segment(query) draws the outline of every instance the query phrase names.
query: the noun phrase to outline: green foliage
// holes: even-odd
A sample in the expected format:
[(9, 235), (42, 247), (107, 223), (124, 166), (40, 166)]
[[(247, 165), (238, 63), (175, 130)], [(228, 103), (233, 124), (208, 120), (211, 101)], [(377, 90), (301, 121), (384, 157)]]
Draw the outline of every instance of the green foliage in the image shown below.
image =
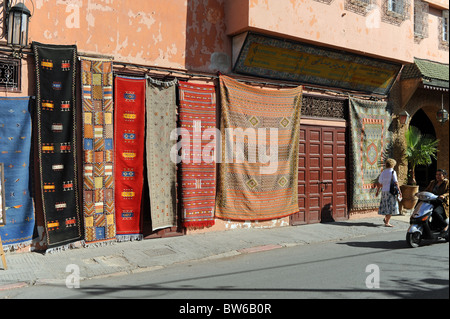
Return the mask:
[(437, 159), (436, 155), (438, 151), (438, 147), (439, 141), (432, 136), (422, 134), (418, 128), (410, 125), (405, 135), (406, 141), (406, 158), (408, 161), (410, 168), (410, 172), (408, 175), (408, 184), (414, 185), (416, 184), (415, 177), (415, 167), (418, 165), (428, 165), (432, 164), (432, 158)]

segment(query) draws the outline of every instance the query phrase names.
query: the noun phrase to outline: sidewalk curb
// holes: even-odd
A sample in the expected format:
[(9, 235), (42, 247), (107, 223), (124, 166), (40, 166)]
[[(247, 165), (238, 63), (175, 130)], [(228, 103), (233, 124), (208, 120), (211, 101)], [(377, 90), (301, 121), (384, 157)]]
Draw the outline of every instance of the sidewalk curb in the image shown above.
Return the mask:
[(23, 282), (18, 282), (16, 283), (4, 285), (1, 285), (0, 287), (0, 291), (12, 290), (22, 288), (29, 286), (29, 283)]
[(247, 248), (245, 248), (237, 251), (240, 253), (243, 254), (248, 254), (260, 252), (273, 250), (283, 248), (283, 246), (281, 245), (275, 245), (271, 244), (273, 245), (264, 245)]
[[(92, 280), (97, 279), (107, 278), (126, 275), (130, 274), (134, 274), (145, 273), (160, 270), (172, 265), (196, 262), (212, 261), (227, 258), (248, 254), (268, 251), (278, 249), (291, 247), (301, 245), (304, 243), (287, 246), (283, 245), (263, 245), (237, 250), (233, 250), (226, 252), (201, 258), (196, 259), (196, 258), (161, 266), (138, 267), (133, 269), (106, 274), (80, 278), (80, 281)], [(60, 279), (39, 279), (35, 284), (43, 285), (50, 284), (58, 284), (65, 283), (65, 281)]]
[[(0, 271), (0, 292), (23, 288), (29, 286), (66, 285), (66, 277), (72, 274), (66, 271), (66, 264), (78, 264), (82, 270), (79, 282), (90, 280), (150, 272), (160, 270), (173, 265), (179, 265), (197, 262), (205, 262), (280, 249), (349, 240), (375, 234), (381, 234), (392, 231), (406, 231), (410, 219), (406, 217), (393, 219), (398, 226), (393, 229), (385, 229), (378, 218), (361, 219), (357, 221), (317, 224), (294, 227), (285, 227), (261, 229), (249, 229), (203, 234), (144, 241), (136, 243), (122, 243), (90, 250), (82, 248), (62, 252), (58, 254), (44, 255), (23, 253), (10, 255), (13, 267), (5, 272)], [(230, 234), (234, 235), (234, 240), (228, 242)]]

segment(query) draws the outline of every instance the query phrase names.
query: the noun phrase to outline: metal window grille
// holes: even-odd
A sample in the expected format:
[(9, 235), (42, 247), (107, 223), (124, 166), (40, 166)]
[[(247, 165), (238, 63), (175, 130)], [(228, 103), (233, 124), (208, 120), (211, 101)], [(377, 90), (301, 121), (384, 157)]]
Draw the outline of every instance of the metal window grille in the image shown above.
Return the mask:
[(323, 3), (327, 4), (331, 4), (331, 2), (335, 1), (333, 0), (314, 0), (314, 1)]
[(376, 2), (375, 0), (345, 0), (344, 7), (344, 9), (364, 16), (374, 8), (375, 8)]
[(447, 10), (443, 12), (442, 21), (442, 41), (449, 42), (448, 28), (449, 16), (449, 11)]
[(448, 27), (449, 19), (449, 10), (444, 10), (442, 13), (442, 17), (440, 17), (439, 22), (439, 49), (448, 51), (449, 47), (449, 31)]
[(338, 100), (327, 98), (311, 96), (305, 95), (302, 100), (302, 116), (316, 117), (325, 118), (329, 118), (344, 119), (348, 118), (348, 107), (345, 100)]
[(400, 25), (404, 21), (410, 18), (411, 14), (410, 12), (411, 4), (411, 0), (383, 0), (382, 7), (382, 21), (396, 25)]
[(415, 0), (414, 3), (414, 33), (416, 42), (428, 37), (428, 20), (429, 8), (429, 4), (421, 0)]
[(395, 13), (400, 15), (403, 13), (404, 7), (403, 9), (403, 4), (401, 0), (389, 0), (388, 3), (388, 10), (393, 13)]
[(8, 59), (0, 58), (0, 91), (6, 91), (17, 92), (21, 90), (21, 59)]

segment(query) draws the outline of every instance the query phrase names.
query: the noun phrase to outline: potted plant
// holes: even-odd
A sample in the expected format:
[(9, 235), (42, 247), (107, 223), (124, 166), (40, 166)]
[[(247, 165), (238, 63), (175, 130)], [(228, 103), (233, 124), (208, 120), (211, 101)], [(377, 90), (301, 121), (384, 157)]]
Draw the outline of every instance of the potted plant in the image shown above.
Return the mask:
[(415, 177), (415, 168), (419, 165), (430, 165), (432, 162), (432, 158), (436, 159), (436, 154), (438, 151), (438, 146), (439, 140), (431, 136), (422, 134), (418, 128), (414, 126), (410, 126), (405, 134), (406, 144), (406, 158), (408, 162), (408, 173), (407, 184), (401, 186), (403, 198), (402, 203), (403, 208), (410, 209), (414, 208), (417, 202), (417, 198), (414, 196), (419, 190)]

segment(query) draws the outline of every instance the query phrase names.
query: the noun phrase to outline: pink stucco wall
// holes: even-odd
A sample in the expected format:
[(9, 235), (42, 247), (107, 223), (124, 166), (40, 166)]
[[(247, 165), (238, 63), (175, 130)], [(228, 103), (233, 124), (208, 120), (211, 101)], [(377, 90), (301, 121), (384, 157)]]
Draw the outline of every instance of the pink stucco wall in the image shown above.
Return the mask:
[(413, 18), (406, 20), (399, 26), (380, 21), (381, 0), (376, 0), (376, 5), (365, 17), (345, 9), (345, 0), (335, 0), (328, 4), (312, 0), (124, 0), (33, 0), (23, 1), (33, 13), (30, 23), (29, 40), (46, 43), (61, 44), (77, 44), (79, 52), (111, 56), (117, 61), (147, 65), (207, 72), (226, 71), (231, 70), (231, 37), (244, 31), (253, 30), (326, 47), (331, 47), (404, 63), (412, 63), (414, 57), (424, 58), (448, 64), (448, 51), (438, 49), (438, 31), (440, 10), (448, 7), (448, 0), (430, 0), (429, 37), (418, 44), (414, 42)]
[[(181, 0), (169, 1), (158, 0), (148, 1), (128, 1), (106, 0), (89, 1), (85, 0), (52, 0), (48, 1), (35, 0), (35, 11), (30, 23), (30, 40), (46, 43), (63, 44), (76, 44), (79, 51), (108, 55), (113, 57), (117, 60), (142, 64), (164, 65), (170, 67), (183, 68), (184, 64), (186, 21), (186, 1)], [(177, 19), (173, 19), (176, 15)]]
[[(111, 56), (118, 61), (180, 69), (191, 68), (208, 71), (212, 54), (229, 50), (225, 33), (223, 0), (133, 0), (35, 0), (33, 16), (30, 21), (29, 40), (55, 44), (76, 44), (80, 52)], [(33, 4), (28, 0), (24, 3), (33, 12)]]
[[(58, 0), (25, 0), (25, 4), (33, 14), (30, 20), (29, 35), (29, 42), (35, 41), (52, 44), (76, 44), (80, 53), (84, 53), (110, 56), (116, 61), (167, 68), (196, 70), (204, 72), (229, 71), (228, 53), (231, 49), (225, 30), (224, 7), (225, 0)], [(23, 67), (23, 94), (32, 94), (32, 83), (28, 81), (28, 67)], [(26, 66), (34, 61), (23, 62)], [(4, 43), (6, 39), (0, 39)]]
[[(449, 55), (448, 51), (436, 49), (436, 47), (438, 44), (438, 39), (440, 35), (439, 30), (440, 25), (439, 20), (442, 14), (442, 11), (434, 7), (429, 6), (428, 23), (428, 37), (419, 42), (414, 43), (413, 52), (415, 57), (449, 64)], [(448, 1), (446, 1), (448, 10)]]
[[(429, 19), (430, 37), (422, 44), (417, 46), (414, 42), (414, 21), (413, 17), (404, 21), (400, 25), (396, 25), (382, 21), (382, 1), (378, 0), (372, 10), (364, 16), (345, 9), (345, 0), (335, 0), (328, 4), (311, 0), (230, 0), (226, 2), (227, 24), (227, 32), (233, 36), (244, 31), (252, 30), (320, 45), (327, 46), (403, 63), (413, 63), (413, 58), (418, 56), (440, 62), (448, 63), (448, 51), (439, 50), (437, 37), (438, 23), (437, 10), (431, 7)], [(411, 0), (411, 13), (415, 1)], [(446, 2), (440, 0), (430, 1), (431, 2)], [(235, 11), (238, 15), (234, 16)], [(448, 9), (448, 0), (446, 5)], [(444, 3), (440, 4), (445, 7)]]

